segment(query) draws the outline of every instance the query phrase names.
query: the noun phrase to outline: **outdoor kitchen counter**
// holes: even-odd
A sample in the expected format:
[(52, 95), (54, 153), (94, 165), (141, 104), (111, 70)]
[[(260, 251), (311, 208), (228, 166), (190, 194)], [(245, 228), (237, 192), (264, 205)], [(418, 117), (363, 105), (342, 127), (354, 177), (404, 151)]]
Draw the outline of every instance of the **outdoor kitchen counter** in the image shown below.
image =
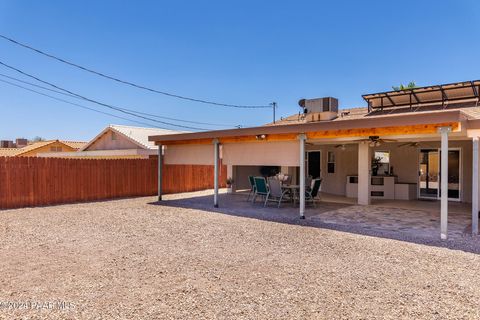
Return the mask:
[[(398, 176), (372, 176), (370, 187), (371, 197), (375, 199), (386, 199), (409, 200), (417, 199), (417, 183), (398, 183)], [(347, 176), (346, 187), (346, 196), (350, 198), (356, 198), (358, 194), (358, 176)]]

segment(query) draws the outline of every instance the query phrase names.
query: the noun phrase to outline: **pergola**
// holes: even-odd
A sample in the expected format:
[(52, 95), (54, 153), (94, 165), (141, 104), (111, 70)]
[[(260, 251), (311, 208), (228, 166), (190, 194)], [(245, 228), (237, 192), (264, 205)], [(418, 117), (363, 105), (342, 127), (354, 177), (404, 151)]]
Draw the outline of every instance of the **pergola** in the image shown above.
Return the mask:
[(452, 103), (463, 101), (470, 99), (476, 99), (478, 102), (480, 91), (480, 79), (473, 81), (469, 81), (429, 86), (412, 88), (395, 91), (390, 91), (370, 94), (366, 94), (362, 96), (368, 105), (369, 112), (379, 110), (398, 108), (407, 108), (411, 110), (416, 106), (421, 105), (430, 105), (438, 107), (445, 107)]

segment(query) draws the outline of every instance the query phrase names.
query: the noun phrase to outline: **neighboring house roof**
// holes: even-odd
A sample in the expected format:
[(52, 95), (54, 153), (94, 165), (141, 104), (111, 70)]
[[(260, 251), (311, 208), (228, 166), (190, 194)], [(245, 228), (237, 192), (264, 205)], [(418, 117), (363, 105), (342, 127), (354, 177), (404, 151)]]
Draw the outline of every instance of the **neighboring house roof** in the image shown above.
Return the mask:
[(165, 135), (182, 133), (184, 132), (171, 130), (157, 128), (139, 127), (119, 125), (110, 125), (107, 127), (94, 138), (81, 148), (80, 151), (86, 151), (92, 144), (103, 136), (106, 132), (112, 131), (123, 136), (135, 144), (144, 149), (159, 149), (153, 142), (148, 140), (148, 137), (154, 135)]
[(0, 148), (0, 156), (15, 156), (19, 149), (15, 148)]
[(74, 149), (78, 150), (84, 147), (87, 143), (88, 142), (71, 141), (63, 141), (63, 140), (59, 142), (61, 142), (66, 145)]
[(18, 149), (18, 152), (14, 155), (20, 155), (34, 150), (54, 143), (58, 140), (49, 140), (47, 141), (42, 141), (34, 142), (24, 147)]
[(24, 147), (20, 148), (0, 148), (0, 156), (20, 156), (24, 154), (35, 150), (55, 143), (59, 143), (76, 150), (81, 146), (85, 145), (87, 142), (64, 141), (58, 140), (49, 140), (45, 141), (39, 141), (31, 143)]

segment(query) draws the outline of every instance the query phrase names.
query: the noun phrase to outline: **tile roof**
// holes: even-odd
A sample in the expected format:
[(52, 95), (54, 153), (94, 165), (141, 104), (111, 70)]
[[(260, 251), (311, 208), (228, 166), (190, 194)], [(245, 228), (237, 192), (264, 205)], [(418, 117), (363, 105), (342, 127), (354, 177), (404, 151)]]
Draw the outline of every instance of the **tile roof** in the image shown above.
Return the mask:
[(157, 149), (153, 141), (148, 141), (148, 137), (152, 135), (162, 135), (182, 133), (181, 131), (170, 130), (157, 128), (138, 127), (118, 125), (110, 125), (110, 129), (111, 128), (120, 133), (135, 141), (140, 144), (146, 148), (151, 149)]
[(24, 147), (16, 149), (19, 150), (15, 155), (20, 155), (31, 151), (53, 143), (57, 141), (58, 140), (49, 140), (45, 141), (39, 141), (31, 143)]
[[(477, 102), (467, 102), (451, 104), (445, 107), (438, 105), (425, 106), (415, 107), (411, 109), (408, 107), (398, 108), (394, 108), (382, 110), (377, 109), (369, 113), (367, 107), (361, 107), (339, 110), (338, 117), (329, 121), (337, 121), (367, 118), (403, 115), (407, 113), (420, 113), (437, 112), (443, 110), (460, 110), (465, 115), (467, 119), (480, 119), (480, 106), (477, 106)], [(308, 123), (302, 116), (302, 114), (295, 114), (278, 120), (275, 124), (271, 123), (266, 124), (266, 126), (297, 124)]]
[(24, 147), (20, 148), (0, 148), (0, 156), (17, 156), (54, 143), (59, 142), (76, 150), (77, 150), (81, 147), (87, 143), (85, 142), (66, 141), (58, 140), (47, 140), (45, 141), (38, 141), (31, 143)]
[(78, 150), (84, 147), (87, 143), (88, 142), (74, 141), (68, 141), (60, 140), (60, 142), (74, 149)]
[[(356, 107), (358, 108), (342, 109), (339, 112), (339, 116), (331, 121), (335, 121), (351, 119), (355, 119), (362, 118), (368, 114), (368, 109), (365, 107)], [(266, 124), (267, 126), (278, 125), (299, 124), (303, 123), (307, 123), (302, 114), (299, 113), (277, 120), (275, 124), (271, 123)]]
[(16, 148), (0, 148), (0, 156), (13, 156), (17, 154), (20, 149)]

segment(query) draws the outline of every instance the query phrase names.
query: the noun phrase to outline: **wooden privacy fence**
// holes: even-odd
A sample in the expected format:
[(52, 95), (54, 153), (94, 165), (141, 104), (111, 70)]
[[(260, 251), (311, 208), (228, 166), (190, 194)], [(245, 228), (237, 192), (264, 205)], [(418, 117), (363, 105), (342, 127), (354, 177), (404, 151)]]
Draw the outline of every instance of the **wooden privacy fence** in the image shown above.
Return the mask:
[[(75, 159), (28, 157), (0, 157), (0, 209), (48, 205), (64, 203), (80, 202), (127, 197), (156, 195), (157, 191), (157, 172), (158, 164), (157, 159)], [(201, 190), (213, 188), (213, 178), (214, 174), (213, 165), (163, 165), (163, 187), (164, 193), (175, 193)], [(221, 165), (220, 185), (224, 187), (226, 176), (226, 166)]]

